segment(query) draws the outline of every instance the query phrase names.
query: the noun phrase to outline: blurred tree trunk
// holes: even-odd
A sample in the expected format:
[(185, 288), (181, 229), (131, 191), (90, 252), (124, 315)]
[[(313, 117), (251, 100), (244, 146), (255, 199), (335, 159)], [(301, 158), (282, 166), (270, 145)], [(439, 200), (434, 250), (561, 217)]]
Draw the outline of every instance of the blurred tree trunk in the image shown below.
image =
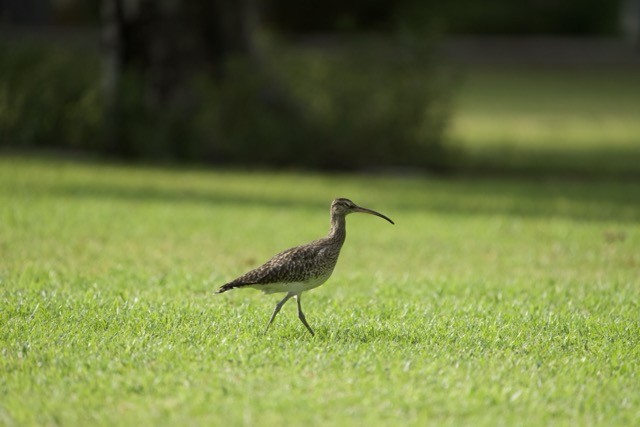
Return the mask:
[[(125, 126), (125, 97), (129, 96), (125, 91), (125, 78), (135, 74), (140, 80), (142, 95), (144, 104), (153, 111), (169, 110), (174, 111), (189, 108), (189, 96), (186, 85), (194, 73), (203, 71), (218, 79), (224, 78), (224, 62), (232, 55), (242, 55), (250, 57), (254, 54), (252, 39), (253, 23), (257, 13), (256, 0), (103, 0), (102, 10), (103, 24), (103, 87), (105, 92), (106, 110), (107, 143), (110, 151), (119, 156), (128, 157), (133, 155), (130, 137)], [(175, 150), (180, 151), (179, 143), (175, 141)]]
[(121, 83), (123, 68), (124, 19), (123, 0), (104, 0), (102, 7), (103, 29), (102, 39), (103, 45), (103, 72), (102, 79), (105, 102), (105, 129), (107, 144), (111, 151), (124, 156), (127, 148), (122, 134), (121, 99)]

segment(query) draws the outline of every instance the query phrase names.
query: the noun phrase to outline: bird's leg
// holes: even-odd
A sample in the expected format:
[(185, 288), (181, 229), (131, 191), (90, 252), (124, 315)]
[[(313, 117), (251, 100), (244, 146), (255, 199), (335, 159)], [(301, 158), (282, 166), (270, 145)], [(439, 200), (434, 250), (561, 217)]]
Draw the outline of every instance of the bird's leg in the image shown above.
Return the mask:
[(301, 304), (301, 294), (296, 294), (295, 297), (297, 302), (298, 312), (298, 316), (301, 321), (311, 334), (313, 337), (315, 334), (314, 332), (307, 322), (303, 312), (302, 313)]
[(277, 304), (276, 304), (275, 308), (265, 330), (265, 334), (268, 331), (269, 327), (278, 313), (281, 309), (284, 304), (292, 297), (295, 295), (293, 293), (289, 293)]

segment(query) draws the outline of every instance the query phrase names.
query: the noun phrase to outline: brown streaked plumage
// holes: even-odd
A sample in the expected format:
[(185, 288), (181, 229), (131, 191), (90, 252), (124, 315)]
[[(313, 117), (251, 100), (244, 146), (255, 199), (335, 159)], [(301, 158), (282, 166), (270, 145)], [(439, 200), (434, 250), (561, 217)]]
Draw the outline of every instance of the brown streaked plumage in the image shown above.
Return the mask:
[(222, 293), (235, 288), (249, 287), (261, 290), (266, 293), (286, 292), (287, 294), (276, 306), (267, 325), (267, 330), (281, 308), (292, 296), (296, 298), (298, 310), (298, 317), (311, 334), (315, 334), (307, 322), (301, 308), (300, 297), (303, 292), (318, 287), (330, 277), (337, 262), (340, 251), (346, 237), (346, 215), (355, 212), (367, 213), (381, 217), (394, 224), (392, 220), (381, 214), (369, 209), (360, 207), (348, 199), (338, 198), (332, 202), (330, 211), (331, 217), (331, 227), (329, 233), (326, 237), (284, 251), (276, 255), (260, 267), (252, 270), (221, 287), (216, 293)]

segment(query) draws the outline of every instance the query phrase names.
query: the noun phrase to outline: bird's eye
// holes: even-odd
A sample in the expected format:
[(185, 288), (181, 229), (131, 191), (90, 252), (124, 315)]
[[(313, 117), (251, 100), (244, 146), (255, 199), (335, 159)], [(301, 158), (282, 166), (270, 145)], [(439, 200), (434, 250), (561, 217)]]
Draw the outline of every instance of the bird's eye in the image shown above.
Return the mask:
[(336, 203), (336, 205), (338, 205), (342, 207), (347, 209), (351, 209), (355, 208), (355, 204), (354, 203), (347, 199), (339, 199)]

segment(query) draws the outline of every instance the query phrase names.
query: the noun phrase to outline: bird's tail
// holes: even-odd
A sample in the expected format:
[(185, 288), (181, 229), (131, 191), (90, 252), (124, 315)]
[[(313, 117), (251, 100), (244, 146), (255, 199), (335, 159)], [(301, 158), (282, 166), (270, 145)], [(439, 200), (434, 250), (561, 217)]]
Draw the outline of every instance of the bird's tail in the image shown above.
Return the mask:
[(241, 287), (249, 285), (250, 284), (245, 283), (231, 282), (220, 287), (215, 293), (218, 294), (223, 293), (232, 289)]
[(215, 293), (218, 294), (223, 293), (234, 288), (233, 284), (231, 283), (227, 283), (219, 288)]

